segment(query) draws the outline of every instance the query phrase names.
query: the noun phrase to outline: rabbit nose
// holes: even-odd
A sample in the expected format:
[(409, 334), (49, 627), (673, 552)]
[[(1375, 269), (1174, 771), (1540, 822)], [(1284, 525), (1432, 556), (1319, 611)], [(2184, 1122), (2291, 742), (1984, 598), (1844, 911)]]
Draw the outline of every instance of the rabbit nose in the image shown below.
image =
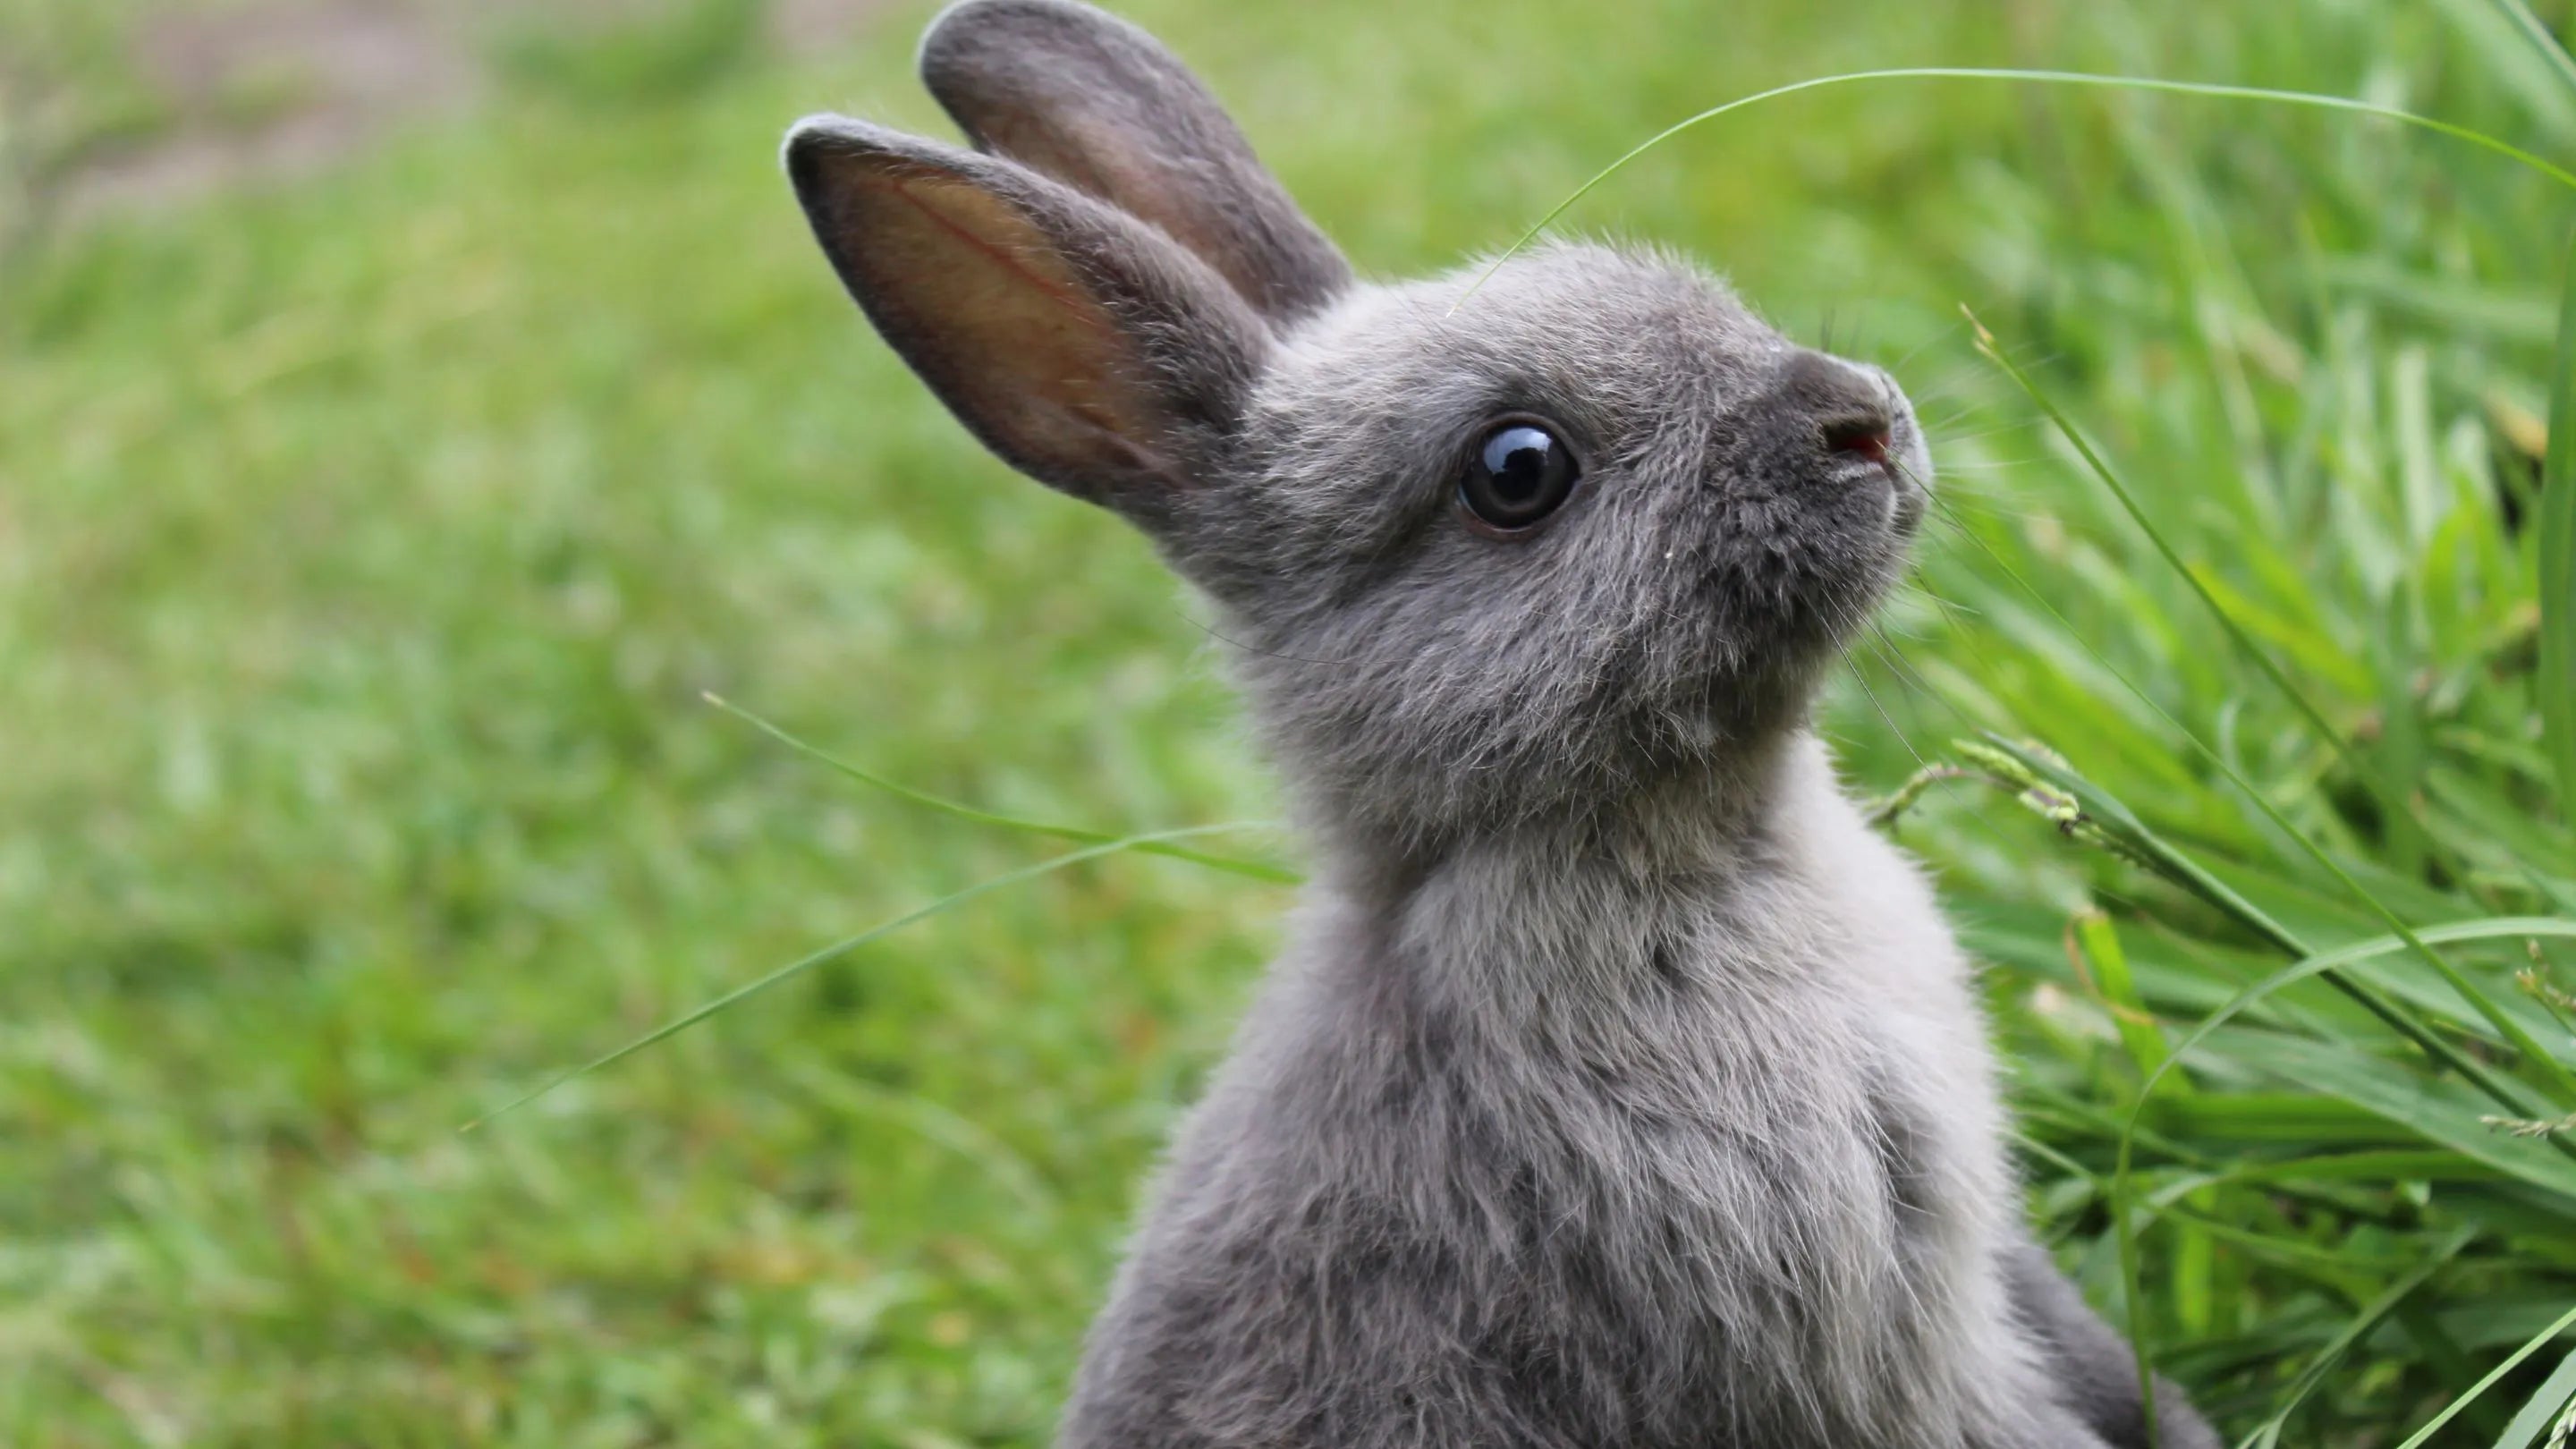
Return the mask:
[(1775, 398), (1790, 422), (1813, 428), (1828, 453), (1854, 455), (1885, 466), (1889, 464), (1897, 418), (1890, 387), (1881, 373), (1817, 351), (1800, 349), (1785, 363)]

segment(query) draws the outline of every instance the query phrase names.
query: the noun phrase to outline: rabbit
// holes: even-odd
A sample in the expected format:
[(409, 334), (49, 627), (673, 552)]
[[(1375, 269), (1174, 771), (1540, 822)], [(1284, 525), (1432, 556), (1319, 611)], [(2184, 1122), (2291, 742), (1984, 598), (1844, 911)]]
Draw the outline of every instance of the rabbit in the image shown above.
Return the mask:
[[(2121, 1449), (2149, 1443), (2132, 1356), (2026, 1235), (1972, 973), (1915, 865), (1866, 825), (1806, 721), (1821, 671), (1903, 569), (1932, 478), (1923, 432), (1888, 374), (1791, 344), (1712, 276), (1677, 256), (1563, 240), (1427, 282), (1365, 283), (1263, 166), (1207, 89), (1151, 36), (1069, 0), (963, 0), (930, 25), (918, 68), (971, 150), (828, 114), (793, 127), (783, 163), (822, 250), (867, 317), (969, 431), (1018, 471), (1128, 519), (1207, 602), (1314, 863), (1288, 942), (1175, 1143), (1082, 1358), (1057, 1434), (1062, 1449)], [(2215, 1436), (2169, 1384), (2154, 1410), (2166, 1449), (2215, 1449)]]

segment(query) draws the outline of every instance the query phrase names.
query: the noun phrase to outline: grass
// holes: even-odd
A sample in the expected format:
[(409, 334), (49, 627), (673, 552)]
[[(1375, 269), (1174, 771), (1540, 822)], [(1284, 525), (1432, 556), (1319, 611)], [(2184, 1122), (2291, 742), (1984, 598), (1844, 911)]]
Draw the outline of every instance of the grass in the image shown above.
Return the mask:
[[(977, 896), (460, 1137), (459, 1124), (821, 946), (1104, 837), (1277, 814), (1186, 601), (1117, 525), (986, 462), (865, 331), (818, 262), (769, 159), (785, 120), (834, 104), (937, 129), (905, 70), (924, 7), (889, 5), (846, 50), (784, 59), (741, 40), (742, 5), (713, 3), (633, 32), (499, 35), (489, 99), (313, 180), (15, 242), (0, 269), (0, 1373), (0, 1440), (33, 1445), (1040, 1444), (1156, 1144), (1222, 1044), (1289, 891), (1190, 861), (1121, 851)], [(1785, 97), (1677, 136), (1580, 201), (1562, 224), (1681, 244), (1720, 263), (1790, 332), (1893, 364), (1939, 427), (1945, 506), (1920, 573), (1826, 706), (1856, 789), (1885, 793), (1940, 765), (1889, 827), (1930, 861), (1989, 978), (2021, 1115), (2034, 1218), (2092, 1294), (2238, 1434), (2342, 1446), (2503, 1443), (2543, 1436), (2575, 1377), (2576, 1167), (2543, 1129), (2576, 1108), (2566, 614), (2576, 455), (2558, 320), (2570, 200), (2526, 168), (2387, 123), (2169, 96), (2049, 92), (1940, 81)], [(1128, 8), (1201, 64), (1296, 191), (1369, 271), (1404, 272), (1499, 248), (1641, 136), (1735, 96), (1846, 69), (1980, 65), (2118, 72), (2348, 96), (2461, 124), (2563, 165), (2576, 154), (2576, 90), (2509, 4), (2304, 1), (2272, 7), (2036, 4), (1205, 6), (1142, 0)], [(1052, 843), (853, 783), (699, 698), (711, 690), (877, 776), (1015, 820), (1070, 822)], [(112, 129), (150, 111), (94, 28), (59, 48)], [(1263, 842), (1213, 835), (1171, 848), (1256, 856)], [(131, 3), (54, 15), (148, 23)]]

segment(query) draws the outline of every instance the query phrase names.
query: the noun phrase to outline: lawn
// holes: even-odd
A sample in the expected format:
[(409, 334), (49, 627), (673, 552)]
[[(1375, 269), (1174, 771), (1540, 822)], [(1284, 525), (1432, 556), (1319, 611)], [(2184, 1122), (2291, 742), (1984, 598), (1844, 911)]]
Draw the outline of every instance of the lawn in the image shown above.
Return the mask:
[[(1117, 855), (975, 898), (461, 1136), (459, 1126), (698, 1003), (839, 938), (1064, 848), (869, 791), (701, 700), (710, 690), (871, 771), (991, 810), (1117, 831), (1275, 816), (1198, 611), (1119, 524), (989, 462), (865, 328), (814, 250), (773, 160), (787, 121), (833, 107), (945, 133), (908, 71), (926, 5), (890, 3), (785, 46), (750, 0), (703, 0), (630, 21), (460, 21), (478, 82), (294, 173), (39, 215), (30, 198), (195, 125), (265, 126), (332, 77), (253, 73), (192, 121), (135, 64), (137, 36), (244, 9), (225, 0), (21, 0), (0, 9), (0, 77), (41, 100), (0, 135), (36, 188), (1, 193), (0, 439), (0, 1443), (32, 1445), (1040, 1445), (1159, 1141), (1223, 1042), (1294, 892), (1167, 859)], [(1888, 826), (1933, 865), (1988, 978), (2022, 1119), (2034, 1219), (2102, 1307), (2126, 1315), (2229, 1429), (2298, 1444), (2394, 1445), (2530, 1341), (2537, 1349), (2429, 1442), (2483, 1446), (2567, 1399), (2553, 1323), (2576, 1304), (2576, 1165), (2541, 1128), (2573, 1111), (2576, 846), (2543, 725), (2542, 462), (2570, 193), (2511, 160), (2394, 123), (2233, 101), (1912, 78), (1790, 96), (1687, 132), (1592, 193), (1561, 224), (1703, 255), (1793, 336), (1890, 364), (1934, 423), (1946, 503), (1917, 579), (1836, 680), (1823, 722), (1863, 794), (1945, 767)], [(2437, 115), (2565, 163), (2576, 154), (2576, 87), (2493, 0), (1902, 0), (1795, 4), (1133, 0), (1123, 7), (1200, 65), (1275, 168), (1367, 273), (1393, 276), (1500, 248), (1608, 160), (1679, 116), (1767, 86), (1842, 69), (2035, 65), (2319, 91)], [(2141, 1092), (2194, 1025), (2300, 955), (2384, 937), (2393, 923), (2456, 929), (2425, 956), (2387, 949), (2254, 1002)], [(2085, 437), (2191, 572), (2174, 568), (2014, 374)], [(1295, 868), (1293, 841), (1227, 842)], [(1979, 753), (1982, 730), (2054, 755)]]

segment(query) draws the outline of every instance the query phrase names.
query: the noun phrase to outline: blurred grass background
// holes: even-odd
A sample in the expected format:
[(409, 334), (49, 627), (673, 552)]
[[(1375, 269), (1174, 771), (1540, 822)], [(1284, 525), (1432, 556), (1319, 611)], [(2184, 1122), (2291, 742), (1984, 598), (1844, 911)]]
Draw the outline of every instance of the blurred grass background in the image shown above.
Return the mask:
[[(1225, 1038), (1289, 892), (1131, 856), (983, 898), (460, 1138), (476, 1113), (765, 969), (1047, 850), (852, 788), (697, 700), (712, 689), (887, 775), (993, 808), (1122, 829), (1274, 814), (1190, 604), (1121, 528), (988, 462), (865, 329), (814, 252), (771, 157), (787, 120), (836, 107), (946, 133), (908, 68), (929, 5), (710, 0), (520, 7), (313, 0), (0, 0), (0, 1412), (0, 1442), (89, 1445), (1039, 1445), (1157, 1144)], [(2576, 862), (2537, 724), (2535, 530), (2566, 194), (2498, 159), (2388, 125), (2218, 102), (1898, 81), (1787, 99), (1679, 138), (1588, 199), (1568, 223), (1702, 254), (1795, 336), (1893, 364), (1937, 427), (1948, 509), (1913, 590), (1837, 680), (1824, 714), (1859, 790), (1887, 792), (1977, 728), (2039, 739), (2317, 946), (2383, 930), (2184, 742), (2190, 729), (2412, 922), (2576, 912)], [(1415, 272), (1500, 246), (1603, 162), (1680, 114), (1838, 68), (2033, 64), (2319, 90), (2437, 113), (2563, 160), (2576, 150), (2576, 92), (2488, 0), (1837, 0), (1824, 4), (1132, 0), (1122, 7), (1201, 67), (1290, 186), (1369, 273)], [(2150, 1101), (2136, 1142), (2139, 1314), (2162, 1360), (2240, 1434), (2273, 1422), (2290, 1443), (2391, 1444), (2576, 1302), (2576, 1174), (2544, 1144), (2497, 1129), (2383, 1027), (2313, 982), (2249, 1010)], [(1893, 828), (1932, 862), (1991, 978), (2025, 1119), (2035, 1218), (2106, 1308), (2126, 1303), (2110, 1208), (2117, 1127), (2179, 1032), (2284, 960), (2226, 915), (1966, 779), (1931, 789)], [(2332, 742), (2268, 687), (1971, 339), (1962, 302), (2102, 446), (2202, 578), (2320, 705)], [(2564, 946), (2506, 936), (2449, 952), (2563, 1057)], [(2373, 977), (2447, 1039), (2561, 1098), (2421, 967), (2384, 957)], [(2493, 1443), (2566, 1345), (2533, 1357), (2435, 1442)]]

